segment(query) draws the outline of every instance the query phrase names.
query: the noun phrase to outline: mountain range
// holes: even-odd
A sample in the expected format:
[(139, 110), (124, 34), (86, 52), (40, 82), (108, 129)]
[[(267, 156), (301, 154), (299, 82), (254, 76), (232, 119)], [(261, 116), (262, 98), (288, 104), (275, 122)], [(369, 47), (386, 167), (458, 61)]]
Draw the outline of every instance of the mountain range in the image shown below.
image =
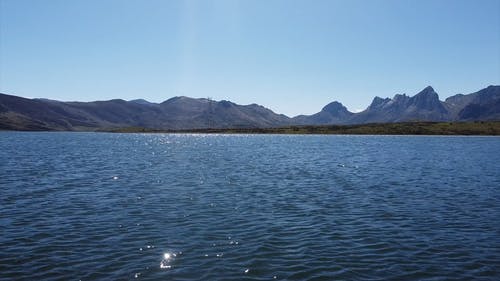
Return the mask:
[(318, 113), (311, 115), (301, 115), (291, 118), (285, 115), (276, 113), (258, 104), (240, 105), (224, 100), (218, 101), (202, 98), (175, 97), (160, 103), (152, 103), (142, 99), (127, 101), (119, 99), (89, 102), (66, 102), (44, 99), (31, 99), (0, 93), (0, 130), (59, 130), (82, 131), (131, 127), (139, 127), (170, 130), (206, 128), (265, 128), (298, 125), (363, 124), (370, 123), (389, 123), (411, 121), (475, 121), (500, 120), (500, 86), (490, 86), (474, 93), (453, 95), (442, 102), (432, 87), (428, 86), (412, 97), (400, 93), (391, 98), (375, 97), (370, 105), (364, 111), (357, 113), (350, 112), (338, 100), (328, 104)]

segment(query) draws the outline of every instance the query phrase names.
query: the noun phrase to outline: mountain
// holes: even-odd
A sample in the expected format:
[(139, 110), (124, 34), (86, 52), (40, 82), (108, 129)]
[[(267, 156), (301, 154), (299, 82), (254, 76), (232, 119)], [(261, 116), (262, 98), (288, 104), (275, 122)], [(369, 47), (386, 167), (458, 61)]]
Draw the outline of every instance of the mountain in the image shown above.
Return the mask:
[(460, 94), (447, 98), (444, 102), (439, 100), (439, 96), (431, 86), (428, 86), (411, 98), (405, 94), (398, 94), (392, 98), (387, 98), (375, 97), (370, 105), (364, 111), (357, 113), (350, 113), (343, 105), (338, 102), (334, 102), (326, 106), (318, 113), (311, 115), (301, 115), (292, 119), (295, 124), (302, 125), (354, 124), (379, 123), (389, 123), (411, 121), (468, 121), (491, 120), (500, 120), (500, 86), (490, 86), (477, 92), (466, 95)]
[(169, 128), (177, 129), (194, 128), (226, 128), (230, 127), (237, 128), (255, 128), (260, 127), (264, 128), (276, 126), (283, 126), (289, 124), (289, 118), (283, 115), (279, 115), (266, 108), (255, 104), (247, 105), (239, 105), (226, 100), (219, 101), (215, 101), (203, 98), (197, 99), (182, 96), (172, 98), (160, 104), (160, 108), (167, 113)]
[(410, 121), (443, 121), (448, 120), (448, 112), (444, 105), (439, 99), (438, 95), (432, 87), (428, 86), (416, 95), (412, 97), (402, 94), (395, 95), (392, 99), (388, 98), (384, 99), (377, 97), (375, 97), (370, 106), (365, 110), (357, 114), (347, 121), (351, 124), (374, 123), (384, 123)]
[(172, 129), (235, 128), (265, 128), (295, 125), (363, 124), (368, 123), (386, 123), (410, 121), (461, 121), (500, 120), (500, 86), (491, 86), (469, 95), (458, 94), (440, 102), (438, 94), (429, 86), (412, 97), (400, 93), (391, 98), (375, 97), (369, 107), (358, 113), (349, 112), (340, 102), (335, 101), (323, 107), (320, 112), (310, 115), (301, 115), (291, 118), (274, 112), (258, 104), (239, 105), (229, 101), (216, 101), (201, 98), (197, 99), (183, 96), (171, 98), (161, 103), (152, 103), (142, 99), (127, 101), (119, 99), (89, 102), (66, 102), (44, 99), (29, 99), (0, 93), (0, 130), (96, 130), (129, 127), (140, 127), (165, 130)]
[(348, 111), (346, 107), (339, 102), (335, 101), (325, 106), (321, 111), (315, 114), (307, 116), (308, 115), (300, 115), (293, 118), (292, 121), (295, 124), (305, 125), (312, 124), (316, 125), (335, 124), (343, 124), (352, 117), (354, 113)]
[(290, 124), (288, 117), (277, 114), (266, 108), (255, 104), (247, 105), (239, 105), (226, 101), (213, 101), (206, 99), (197, 99), (185, 97), (176, 97), (159, 104), (151, 103), (140, 100), (127, 101), (119, 99), (106, 101), (84, 102), (62, 102), (43, 99), (28, 99), (10, 95), (0, 94), (0, 129), (9, 130), (92, 130), (134, 126), (159, 129), (223, 128), (227, 127), (240, 128), (264, 128), (274, 126), (284, 126)]
[(79, 127), (98, 127), (98, 125), (83, 112), (76, 108), (68, 107), (63, 103), (56, 101), (37, 99), (28, 99), (15, 96), (0, 94), (0, 129), (15, 130), (68, 130)]
[(447, 98), (445, 102), (453, 120), (461, 120), (465, 121), (478, 120), (500, 120), (500, 86), (489, 86), (489, 87), (468, 95), (464, 95), (460, 94)]

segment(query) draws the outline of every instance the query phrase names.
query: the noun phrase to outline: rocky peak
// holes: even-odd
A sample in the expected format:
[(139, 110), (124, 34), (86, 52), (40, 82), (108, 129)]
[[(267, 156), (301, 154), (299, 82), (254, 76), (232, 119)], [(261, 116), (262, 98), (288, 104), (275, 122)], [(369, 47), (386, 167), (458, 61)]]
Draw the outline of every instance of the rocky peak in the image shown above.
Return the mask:
[(405, 94), (396, 94), (393, 98), (393, 99), (395, 102), (404, 101), (410, 99), (408, 98), (410, 97)]
[(439, 97), (438, 95), (431, 86), (428, 86), (414, 96), (412, 99), (419, 100), (429, 100), (427, 101), (435, 100), (439, 101)]
[(380, 108), (387, 103), (391, 101), (391, 99), (390, 98), (386, 98), (384, 99), (377, 96), (373, 99), (373, 100), (369, 107), (369, 109), (375, 109)]
[(436, 93), (432, 86), (428, 86), (426, 87), (422, 90), (422, 91), (417, 94), (429, 93), (433, 94), (431, 93)]
[(321, 111), (331, 113), (329, 114), (337, 115), (341, 113), (350, 113), (347, 109), (342, 103), (335, 101), (334, 101), (325, 106)]
[(405, 108), (408, 104), (411, 98), (405, 94), (396, 94), (393, 98), (391, 102), (391, 105), (396, 107), (399, 108)]
[(445, 110), (440, 101), (438, 95), (430, 85), (411, 98), (409, 100), (409, 104), (416, 107), (418, 109), (433, 110), (437, 109), (440, 111), (445, 111)]

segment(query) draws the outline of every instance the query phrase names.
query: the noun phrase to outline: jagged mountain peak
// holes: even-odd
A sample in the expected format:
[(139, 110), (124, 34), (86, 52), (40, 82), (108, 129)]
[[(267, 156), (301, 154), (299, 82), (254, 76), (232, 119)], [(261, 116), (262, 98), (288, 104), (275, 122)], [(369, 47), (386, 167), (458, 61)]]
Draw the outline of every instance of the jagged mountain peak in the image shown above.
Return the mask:
[(429, 85), (430, 86), (425, 87), (421, 92), (418, 93), (429, 92), (434, 92), (435, 94), (435, 91), (433, 87)]
[(372, 101), (372, 102), (368, 108), (369, 109), (373, 109), (382, 107), (385, 104), (391, 101), (391, 99), (389, 98), (383, 98), (376, 96)]
[(414, 106), (418, 110), (427, 110), (432, 111), (434, 110), (441, 113), (445, 113), (446, 110), (439, 99), (438, 95), (430, 85), (414, 96), (410, 98), (409, 103), (410, 106)]
[(412, 97), (415, 98), (419, 98), (423, 97), (427, 98), (438, 99), (439, 101), (439, 97), (438, 95), (435, 91), (431, 86), (428, 86), (422, 90), (414, 96)]
[(393, 100), (397, 101), (398, 100), (404, 100), (410, 98), (410, 97), (405, 94), (396, 94), (393, 98)]

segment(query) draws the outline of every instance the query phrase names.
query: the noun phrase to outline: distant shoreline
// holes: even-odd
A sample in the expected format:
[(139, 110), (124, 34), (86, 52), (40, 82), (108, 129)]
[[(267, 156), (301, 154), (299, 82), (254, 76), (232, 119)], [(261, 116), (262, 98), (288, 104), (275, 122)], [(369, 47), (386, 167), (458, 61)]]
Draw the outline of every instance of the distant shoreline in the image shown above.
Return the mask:
[(331, 135), (439, 135), (490, 136), (500, 136), (500, 121), (475, 121), (473, 122), (411, 122), (389, 123), (378, 123), (351, 125), (292, 126), (272, 128), (211, 128), (189, 129), (169, 130), (139, 127), (105, 128), (81, 128), (77, 130), (68, 131), (64, 130), (4, 130), (0, 129), (0, 131), (31, 132), (93, 132), (116, 133), (185, 133), (214, 134), (274, 134)]
[(98, 131), (116, 133), (191, 133), (214, 134), (305, 134), (328, 135), (336, 134), (339, 135), (489, 135), (496, 136), (500, 135), (500, 121), (477, 121), (475, 122), (413, 122), (391, 123), (382, 123), (351, 125), (334, 125), (312, 126), (293, 126), (274, 128), (212, 128), (177, 130), (161, 130), (148, 128), (134, 127), (119, 128)]

